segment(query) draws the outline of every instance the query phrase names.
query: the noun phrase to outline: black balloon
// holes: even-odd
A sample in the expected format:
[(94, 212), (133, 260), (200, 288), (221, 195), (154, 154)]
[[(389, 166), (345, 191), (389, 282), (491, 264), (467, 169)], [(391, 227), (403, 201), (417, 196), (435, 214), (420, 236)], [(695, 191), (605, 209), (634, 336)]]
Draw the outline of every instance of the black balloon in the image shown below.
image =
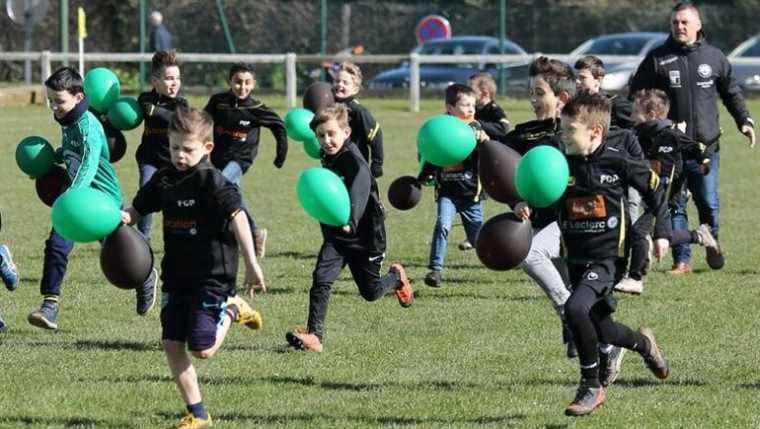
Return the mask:
[(120, 131), (118, 134), (112, 137), (107, 137), (108, 148), (109, 146), (110, 163), (115, 163), (122, 159), (125, 154), (127, 148), (127, 144), (125, 138)]
[(530, 249), (532, 238), (532, 228), (529, 221), (522, 221), (512, 213), (504, 213), (493, 217), (483, 224), (478, 234), (475, 246), (478, 257), (487, 268), (498, 271), (504, 271), (517, 267), (526, 257)]
[(330, 84), (323, 82), (315, 82), (306, 89), (303, 96), (303, 107), (315, 113), (320, 109), (331, 106), (335, 104), (334, 96), (332, 91), (332, 87)]
[(517, 191), (515, 183), (515, 174), (521, 157), (518, 152), (501, 143), (493, 141), (488, 141), (479, 145), (479, 156), (478, 160), (479, 176), (484, 189), (489, 196), (498, 201), (504, 203), (514, 206), (517, 202), (521, 200)]
[(58, 165), (54, 165), (49, 172), (35, 180), (35, 188), (38, 196), (43, 203), (50, 207), (51, 207), (55, 201), (69, 186), (69, 178), (65, 169)]
[(100, 260), (101, 269), (110, 283), (121, 289), (133, 289), (145, 282), (150, 274), (153, 267), (153, 255), (150, 247), (138, 230), (126, 225), (120, 225), (115, 231), (106, 237), (101, 247)]
[(402, 176), (393, 181), (389, 187), (387, 195), (390, 204), (395, 208), (401, 210), (408, 210), (416, 206), (420, 201), (422, 194), (421, 187), (416, 178), (409, 176)]

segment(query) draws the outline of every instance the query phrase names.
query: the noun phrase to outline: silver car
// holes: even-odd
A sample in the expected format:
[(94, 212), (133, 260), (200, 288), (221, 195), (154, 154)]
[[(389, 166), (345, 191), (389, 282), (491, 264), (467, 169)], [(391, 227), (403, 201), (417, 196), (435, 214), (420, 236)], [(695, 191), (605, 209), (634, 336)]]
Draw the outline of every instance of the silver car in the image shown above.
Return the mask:
[[(667, 40), (668, 34), (656, 32), (631, 32), (629, 33), (619, 33), (600, 36), (585, 41), (570, 53), (571, 66), (578, 59), (586, 55), (605, 56), (609, 55), (636, 56), (642, 57), (654, 48), (659, 46)], [(638, 67), (639, 61), (616, 64), (605, 64), (606, 72), (602, 85), (602, 90), (616, 92), (626, 88), (631, 77)]]

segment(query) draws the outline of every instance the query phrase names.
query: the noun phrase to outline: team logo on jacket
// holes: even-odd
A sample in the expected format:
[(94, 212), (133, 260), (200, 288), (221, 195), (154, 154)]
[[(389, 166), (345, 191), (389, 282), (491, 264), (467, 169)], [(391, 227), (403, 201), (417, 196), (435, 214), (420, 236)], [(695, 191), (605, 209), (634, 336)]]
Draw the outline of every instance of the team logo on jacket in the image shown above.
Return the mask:
[(250, 125), (250, 121), (246, 120), (241, 120), (240, 122), (239, 120), (239, 125), (244, 126), (246, 126)]
[(673, 87), (681, 87), (681, 82), (680, 71), (678, 70), (671, 70), (669, 72), (670, 86)]
[(697, 72), (700, 77), (705, 79), (710, 77), (712, 74), (712, 69), (710, 65), (708, 64), (700, 64), (697, 69)]
[(618, 183), (620, 179), (618, 175), (616, 174), (609, 175), (607, 174), (602, 174), (600, 177), (600, 183), (603, 184), (614, 184)]
[(618, 225), (618, 218), (614, 216), (612, 216), (608, 218), (607, 223), (608, 228), (613, 229), (617, 227)]
[(587, 279), (591, 281), (595, 281), (599, 279), (598, 274), (592, 271), (589, 271), (586, 276)]

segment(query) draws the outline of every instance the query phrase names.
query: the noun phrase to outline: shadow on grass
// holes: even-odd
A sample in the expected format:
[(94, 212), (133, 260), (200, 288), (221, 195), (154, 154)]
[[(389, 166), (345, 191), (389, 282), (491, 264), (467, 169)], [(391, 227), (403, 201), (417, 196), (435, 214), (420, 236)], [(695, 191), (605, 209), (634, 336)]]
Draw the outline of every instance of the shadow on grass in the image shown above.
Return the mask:
[(444, 293), (440, 292), (436, 292), (436, 290), (431, 288), (420, 290), (415, 290), (414, 294), (415, 298), (444, 300), (459, 299), (471, 299), (494, 300), (500, 300), (506, 302), (521, 302), (540, 301), (546, 299), (540, 296), (505, 296), (493, 294), (487, 294), (457, 290), (454, 292), (448, 291)]
[(690, 379), (683, 379), (662, 381), (650, 378), (639, 378), (627, 379), (623, 378), (616, 381), (614, 385), (619, 387), (632, 388), (659, 386), (677, 386), (700, 387), (707, 386), (708, 383), (700, 380)]
[[(304, 424), (315, 423), (321, 420), (335, 423), (344, 422), (350, 422), (367, 425), (396, 425), (400, 426), (417, 425), (487, 424), (500, 424), (504, 425), (513, 424), (526, 418), (525, 414), (509, 414), (501, 416), (484, 416), (470, 419), (466, 418), (446, 417), (405, 417), (393, 415), (333, 415), (318, 413), (266, 414), (241, 413), (220, 413), (215, 416), (217, 421), (229, 421), (239, 423), (245, 421), (251, 424), (268, 425), (300, 422)], [(172, 419), (178, 417), (169, 413), (158, 413), (161, 417)]]
[(107, 428), (138, 428), (134, 425), (123, 421), (113, 421), (101, 420), (84, 417), (50, 417), (28, 416), (19, 415), (15, 416), (9, 415), (0, 416), (0, 424), (7, 424), (12, 426), (10, 427), (27, 426), (51, 427), (49, 426), (72, 428), (88, 427)]
[(99, 350), (102, 351), (136, 351), (140, 352), (149, 351), (160, 351), (161, 349), (159, 342), (151, 342), (147, 343), (116, 340), (81, 340), (72, 343), (62, 342), (32, 341), (24, 344), (27, 346), (42, 347), (52, 347), (56, 349), (61, 349), (87, 351)]
[(267, 258), (285, 258), (307, 260), (316, 259), (317, 255), (316, 253), (307, 252), (287, 251), (280, 251), (282, 252), (267, 253)]
[[(447, 263), (444, 268), (449, 270), (462, 269), (476, 269), (483, 268), (483, 265), (478, 263), (469, 263), (471, 264), (463, 263), (453, 263), (451, 264)], [(423, 268), (428, 269), (428, 262), (402, 262), (405, 268)]]
[(753, 383), (749, 383), (741, 384), (737, 385), (738, 388), (745, 389), (751, 389), (760, 390), (760, 381)]

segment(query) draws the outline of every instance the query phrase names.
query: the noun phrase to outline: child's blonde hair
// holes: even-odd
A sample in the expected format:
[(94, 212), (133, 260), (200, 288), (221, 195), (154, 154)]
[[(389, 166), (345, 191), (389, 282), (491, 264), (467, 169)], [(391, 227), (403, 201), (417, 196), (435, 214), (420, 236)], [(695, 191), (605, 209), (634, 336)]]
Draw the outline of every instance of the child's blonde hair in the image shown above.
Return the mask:
[(316, 130), (317, 127), (331, 120), (335, 120), (342, 129), (349, 128), (348, 119), (348, 110), (344, 104), (340, 103), (331, 106), (320, 109), (314, 117), (310, 125), (312, 129)]
[(178, 107), (173, 115), (168, 127), (169, 133), (176, 133), (185, 136), (191, 136), (202, 142), (206, 142), (213, 141), (213, 121), (210, 115), (203, 110), (195, 108)]
[(486, 72), (479, 72), (470, 76), (469, 80), (471, 85), (475, 90), (480, 91), (482, 90), (486, 92), (490, 98), (494, 98), (496, 94), (497, 90), (497, 86), (495, 81), (493, 77), (490, 73)]
[(362, 88), (363, 76), (361, 69), (356, 64), (347, 61), (340, 64), (339, 72), (345, 71), (353, 78), (355, 83), (358, 88)]

